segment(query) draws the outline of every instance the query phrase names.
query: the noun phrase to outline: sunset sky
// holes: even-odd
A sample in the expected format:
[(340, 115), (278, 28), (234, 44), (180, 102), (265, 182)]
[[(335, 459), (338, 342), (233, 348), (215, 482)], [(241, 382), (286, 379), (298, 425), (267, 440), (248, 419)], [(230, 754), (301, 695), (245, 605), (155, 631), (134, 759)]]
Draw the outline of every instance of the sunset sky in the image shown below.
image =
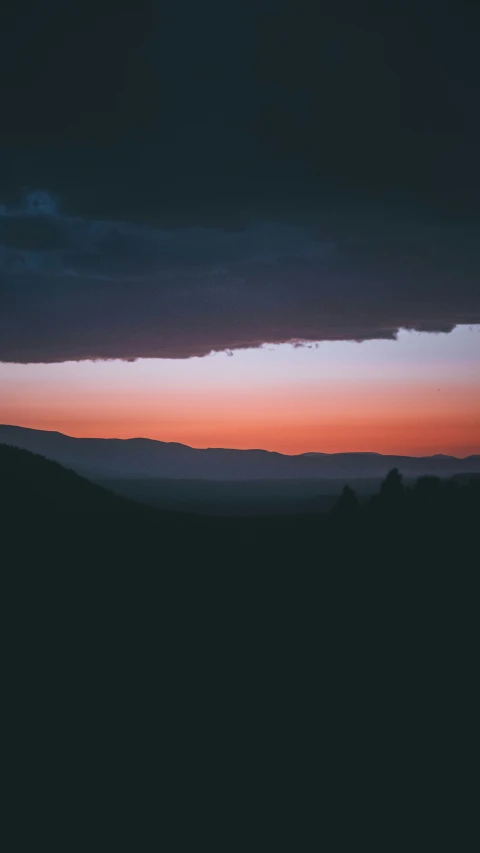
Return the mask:
[(327, 342), (312, 348), (285, 345), (184, 360), (141, 359), (132, 363), (120, 361), (25, 365), (0, 364), (0, 422), (41, 429), (58, 430), (74, 436), (109, 437), (147, 437), (205, 447), (265, 448), (286, 453), (364, 451), (418, 455), (440, 453), (464, 456), (480, 452), (480, 326), (462, 327), (449, 334), (400, 333), (397, 341)]
[(9, 75), (3, 94), (0, 136), (0, 422), (83, 436), (142, 436), (206, 447), (266, 448), (288, 453), (350, 451), (467, 455), (480, 452), (480, 115), (478, 108), (480, 5), (458, 0), (456, 15), (444, 2), (397, 4), (384, 0), (370, 6), (349, 0), (328, 4), (287, 0), (178, 0), (174, 3), (139, 0), (134, 7), (100, 0), (71, 3), (27, 1), (22, 18), (10, 3), (0, 35), (0, 59)]

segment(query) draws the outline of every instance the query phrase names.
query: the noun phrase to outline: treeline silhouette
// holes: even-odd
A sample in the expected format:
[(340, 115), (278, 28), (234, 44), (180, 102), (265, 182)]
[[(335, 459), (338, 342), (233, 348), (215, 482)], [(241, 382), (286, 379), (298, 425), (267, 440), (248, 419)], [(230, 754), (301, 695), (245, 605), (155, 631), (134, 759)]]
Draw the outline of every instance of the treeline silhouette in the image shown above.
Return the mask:
[(480, 518), (480, 477), (444, 479), (428, 476), (421, 477), (413, 485), (405, 486), (397, 468), (390, 471), (381, 484), (379, 492), (361, 504), (353, 488), (346, 485), (330, 514), (333, 535), (351, 551), (356, 541), (359, 556), (367, 563), (370, 556), (383, 552), (385, 566), (403, 560), (404, 565), (416, 564), (432, 566), (449, 561), (456, 563), (477, 558), (478, 523)]
[(386, 522), (404, 527), (421, 522), (429, 525), (448, 519), (452, 522), (473, 522), (480, 509), (480, 478), (474, 476), (457, 480), (453, 478), (444, 480), (438, 477), (426, 476), (419, 478), (413, 486), (404, 486), (402, 476), (398, 469), (394, 468), (390, 471), (381, 484), (379, 493), (366, 502), (360, 502), (353, 488), (346, 484), (331, 514), (335, 520), (345, 524), (352, 522), (365, 523), (369, 520)]

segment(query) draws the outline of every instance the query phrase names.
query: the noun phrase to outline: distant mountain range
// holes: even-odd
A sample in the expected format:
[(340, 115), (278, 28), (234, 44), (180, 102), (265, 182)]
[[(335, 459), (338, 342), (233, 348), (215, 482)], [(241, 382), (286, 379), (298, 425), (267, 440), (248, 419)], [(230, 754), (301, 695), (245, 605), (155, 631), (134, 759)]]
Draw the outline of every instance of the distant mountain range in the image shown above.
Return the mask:
[(178, 443), (170, 443), (141, 438), (127, 439), (75, 438), (58, 432), (37, 430), (0, 424), (0, 442), (28, 450), (65, 465), (82, 475), (93, 479), (114, 478), (152, 478), (226, 480), (301, 479), (349, 479), (382, 477), (395, 466), (407, 477), (416, 477), (424, 475), (451, 476), (458, 474), (480, 472), (480, 454), (461, 459), (442, 455), (423, 457), (384, 455), (374, 453), (338, 453), (334, 454), (308, 453), (293, 456), (262, 450), (240, 450), (216, 448), (197, 449)]

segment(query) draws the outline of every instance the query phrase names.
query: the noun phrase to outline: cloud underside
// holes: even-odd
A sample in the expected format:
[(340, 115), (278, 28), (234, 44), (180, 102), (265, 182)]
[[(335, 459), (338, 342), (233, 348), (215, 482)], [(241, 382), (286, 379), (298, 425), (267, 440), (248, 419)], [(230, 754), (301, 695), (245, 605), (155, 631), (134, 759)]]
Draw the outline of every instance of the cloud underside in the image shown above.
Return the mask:
[(205, 228), (155, 229), (137, 225), (86, 220), (60, 215), (47, 195), (19, 210), (4, 210), (0, 218), (0, 361), (28, 363), (91, 359), (182, 358), (269, 344), (394, 338), (400, 328), (434, 332), (450, 331), (457, 324), (480, 323), (480, 302), (478, 280), (480, 254), (478, 234), (422, 227), (363, 229), (360, 237), (340, 233), (327, 239), (315, 228), (303, 228), (280, 222), (253, 222), (239, 231)]

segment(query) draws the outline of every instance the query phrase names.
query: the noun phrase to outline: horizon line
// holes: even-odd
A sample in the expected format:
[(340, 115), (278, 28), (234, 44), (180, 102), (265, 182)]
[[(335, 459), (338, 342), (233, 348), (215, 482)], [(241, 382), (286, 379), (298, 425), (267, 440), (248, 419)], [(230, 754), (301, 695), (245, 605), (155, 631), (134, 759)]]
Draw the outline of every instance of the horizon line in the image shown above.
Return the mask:
[(425, 454), (419, 456), (412, 454), (388, 453), (381, 453), (377, 451), (340, 451), (332, 453), (321, 451), (307, 451), (291, 454), (278, 451), (255, 447), (247, 448), (223, 447), (194, 447), (183, 442), (167, 441), (141, 436), (133, 436), (126, 438), (121, 438), (114, 436), (103, 437), (95, 436), (76, 436), (56, 430), (50, 430), (27, 427), (17, 424), (8, 424), (0, 423), (0, 428), (4, 427), (42, 433), (54, 434), (80, 441), (84, 440), (89, 441), (149, 441), (161, 444), (178, 445), (193, 450), (222, 450), (240, 452), (259, 452), (273, 454), (293, 458), (312, 455), (330, 456), (359, 455), (373, 455), (382, 457), (413, 458), (417, 459), (442, 457), (460, 460), (464, 460), (480, 456), (480, 452), (466, 455), (462, 457), (447, 453)]

